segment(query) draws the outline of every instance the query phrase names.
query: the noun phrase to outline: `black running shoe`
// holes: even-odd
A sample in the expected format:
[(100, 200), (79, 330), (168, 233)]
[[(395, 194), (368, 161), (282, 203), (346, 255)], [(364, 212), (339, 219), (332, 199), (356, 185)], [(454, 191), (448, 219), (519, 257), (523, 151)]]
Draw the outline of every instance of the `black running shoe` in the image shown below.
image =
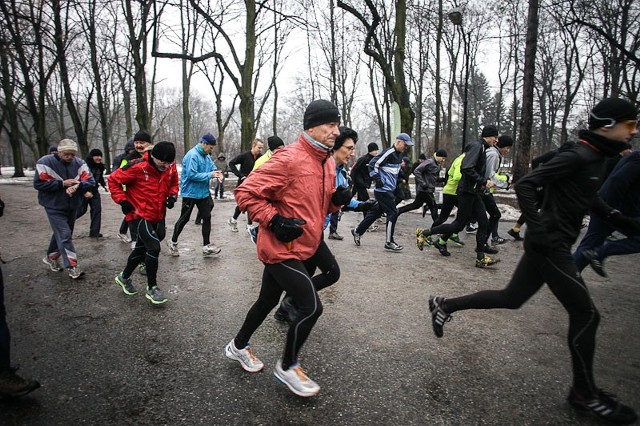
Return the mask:
[(291, 323), (295, 322), (299, 314), (298, 310), (292, 298), (287, 295), (282, 301), (279, 307), (276, 311), (274, 315), (274, 319), (281, 322), (285, 322)]
[(499, 249), (491, 246), (487, 244), (485, 244), (484, 249), (484, 253), (491, 254), (497, 254), (499, 253)]
[(442, 309), (441, 305), (445, 299), (444, 297), (433, 296), (429, 298), (429, 308), (432, 315), (432, 325), (435, 335), (439, 338), (443, 337), (443, 327), (445, 323), (451, 320), (451, 315), (447, 313)]
[(588, 260), (592, 269), (599, 275), (603, 277), (607, 277), (607, 273), (604, 269), (603, 262), (597, 258), (597, 252), (594, 250), (584, 250), (582, 253), (586, 260)]
[(434, 243), (434, 247), (436, 247), (442, 256), (448, 257), (452, 254), (447, 250), (447, 246), (446, 243), (442, 244), (441, 244), (439, 240)]
[(589, 398), (584, 398), (571, 389), (567, 399), (568, 403), (581, 413), (592, 414), (600, 419), (613, 424), (630, 424), (635, 422), (639, 418), (633, 409), (621, 403), (615, 399), (615, 395), (599, 390), (596, 396)]
[(41, 386), (39, 382), (32, 380), (24, 379), (16, 374), (17, 368), (12, 368), (0, 372), (0, 397), (7, 397), (14, 398), (23, 396), (37, 389)]
[(519, 231), (517, 232), (512, 229), (511, 229), (506, 233), (509, 235), (516, 241), (521, 241), (524, 239), (520, 236), (520, 232)]

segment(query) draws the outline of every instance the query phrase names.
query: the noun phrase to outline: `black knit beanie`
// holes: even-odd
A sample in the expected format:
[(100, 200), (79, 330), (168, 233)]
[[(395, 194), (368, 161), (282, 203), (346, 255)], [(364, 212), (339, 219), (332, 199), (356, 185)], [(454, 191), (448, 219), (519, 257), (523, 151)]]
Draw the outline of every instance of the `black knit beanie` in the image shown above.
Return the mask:
[(329, 101), (320, 99), (321, 100), (315, 100), (310, 103), (306, 109), (304, 116), (303, 124), (304, 130), (320, 125), (333, 122), (339, 123), (341, 118), (339, 110), (336, 105)]
[(103, 155), (102, 151), (99, 149), (92, 149), (89, 153), (88, 155), (89, 157), (100, 156), (102, 157)]
[(163, 141), (154, 145), (153, 149), (151, 150), (151, 154), (155, 158), (161, 161), (170, 163), (174, 161), (176, 153), (175, 147), (173, 143), (165, 141)]
[(275, 136), (272, 136), (268, 137), (267, 141), (268, 147), (272, 152), (281, 146), (285, 146), (283, 141), (280, 137), (273, 135)]
[(511, 136), (507, 135), (500, 135), (498, 139), (497, 147), (499, 148), (503, 148), (513, 146), (513, 139)]
[(497, 137), (498, 135), (498, 131), (495, 126), (491, 125), (488, 125), (483, 128), (481, 135), (482, 138), (487, 137)]
[(367, 152), (369, 153), (373, 151), (377, 151), (379, 150), (379, 146), (375, 143), (371, 142), (373, 143), (369, 143), (367, 147)]
[(153, 142), (149, 133), (143, 130), (139, 130), (134, 136), (134, 141), (139, 141), (151, 143)]
[(436, 151), (435, 155), (439, 157), (444, 157), (446, 158), (448, 156), (447, 151), (443, 149), (440, 149)]
[(590, 131), (605, 126), (612, 126), (619, 122), (622, 122), (628, 120), (637, 120), (638, 116), (638, 112), (632, 103), (626, 100), (618, 98), (606, 98), (601, 101), (591, 110), (588, 122)]

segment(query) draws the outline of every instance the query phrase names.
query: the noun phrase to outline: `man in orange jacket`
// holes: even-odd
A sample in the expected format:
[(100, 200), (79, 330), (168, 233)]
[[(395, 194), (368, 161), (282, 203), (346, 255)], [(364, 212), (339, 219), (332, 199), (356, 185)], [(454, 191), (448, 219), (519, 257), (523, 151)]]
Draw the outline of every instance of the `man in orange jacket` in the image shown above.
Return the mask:
[[(274, 375), (294, 393), (304, 397), (315, 396), (321, 388), (308, 377), (297, 361), (299, 352), (322, 312), (322, 305), (310, 276), (303, 263), (316, 254), (322, 241), (325, 218), (330, 213), (337, 210), (351, 199), (351, 191), (347, 188), (336, 188), (336, 165), (331, 156), (331, 150), (339, 133), (340, 113), (334, 104), (325, 100), (317, 100), (310, 103), (304, 114), (304, 131), (294, 143), (280, 150), (278, 154), (252, 173), (234, 192), (239, 208), (248, 212), (260, 227), (257, 240), (258, 257), (265, 265), (259, 298), (250, 309), (238, 334), (225, 348), (226, 357), (239, 361), (245, 371), (255, 372), (261, 371), (264, 365), (251, 351), (249, 340), (255, 331), (278, 303), (283, 292), (292, 297), (299, 313), (290, 325), (282, 359), (277, 362)], [(333, 255), (327, 250), (327, 256)]]

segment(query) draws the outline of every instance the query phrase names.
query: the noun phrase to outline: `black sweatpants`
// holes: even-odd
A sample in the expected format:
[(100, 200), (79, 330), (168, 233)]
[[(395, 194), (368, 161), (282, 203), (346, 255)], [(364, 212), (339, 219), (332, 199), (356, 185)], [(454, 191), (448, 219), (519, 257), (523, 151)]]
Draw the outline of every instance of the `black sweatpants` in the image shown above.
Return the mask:
[(501, 217), (501, 213), (496, 203), (492, 193), (486, 193), (482, 196), (486, 211), (489, 216), (489, 229), (487, 235), (493, 238), (497, 238), (499, 236), (498, 231), (499, 222)]
[(487, 290), (456, 298), (446, 299), (442, 307), (448, 313), (470, 309), (493, 309), (497, 308), (518, 309), (528, 300), (546, 283), (552, 292), (569, 314), (569, 322), (568, 343), (572, 361), (574, 389), (581, 395), (594, 395), (597, 389), (593, 377), (593, 360), (595, 349), (595, 336), (600, 317), (587, 288), (573, 261), (569, 247), (561, 247), (548, 256), (529, 250), (525, 252), (518, 264), (508, 285), (503, 290)]
[(194, 207), (197, 207), (198, 211), (198, 216), (202, 221), (202, 230), (203, 246), (210, 244), (211, 222), (211, 212), (214, 206), (214, 203), (210, 195), (204, 199), (184, 198), (183, 196), (182, 203), (181, 213), (174, 227), (174, 231), (171, 240), (177, 243), (180, 235), (183, 229), (190, 219)]
[(408, 211), (414, 210), (420, 208), (426, 203), (429, 210), (432, 218), (434, 222), (438, 219), (438, 212), (437, 205), (435, 201), (434, 193), (427, 192), (421, 191), (417, 191), (416, 196), (413, 202), (404, 206), (403, 206), (398, 209), (398, 216)]
[(479, 259), (484, 256), (484, 247), (487, 240), (489, 223), (488, 222), (486, 210), (480, 193), (462, 193), (458, 195), (458, 209), (456, 218), (453, 222), (431, 227), (430, 235), (437, 234), (442, 234), (442, 239), (446, 241), (454, 234), (459, 233), (467, 224), (475, 219), (478, 221), (478, 229), (476, 235), (476, 252)]

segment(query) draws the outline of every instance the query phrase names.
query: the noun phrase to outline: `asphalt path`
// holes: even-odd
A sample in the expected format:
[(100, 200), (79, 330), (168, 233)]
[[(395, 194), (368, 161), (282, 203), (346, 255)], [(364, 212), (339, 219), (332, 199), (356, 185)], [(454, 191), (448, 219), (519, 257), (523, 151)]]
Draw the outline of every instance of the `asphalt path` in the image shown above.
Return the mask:
[[(272, 371), (281, 353), (288, 328), (269, 317), (250, 341), (266, 369), (251, 375), (223, 355), (223, 347), (233, 338), (259, 291), (262, 269), (245, 229), (244, 215), (239, 222), (240, 233), (232, 233), (226, 224), (236, 204), (231, 200), (215, 201), (212, 241), (223, 248), (220, 255), (202, 258), (200, 228), (189, 223), (180, 238), (181, 257), (170, 257), (165, 246), (160, 258), (159, 283), (170, 299), (164, 307), (153, 307), (142, 295), (127, 297), (112, 280), (124, 265), (130, 248), (116, 237), (122, 214), (107, 194), (102, 193), (104, 239), (88, 238), (88, 214), (76, 223), (75, 243), (86, 278), (73, 282), (65, 273), (51, 273), (42, 262), (51, 231), (30, 181), (2, 180), (0, 196), (7, 203), (0, 240), (14, 363), (21, 365), (20, 374), (40, 380), (42, 388), (22, 399), (0, 401), (0, 425), (498, 425), (578, 425), (598, 423), (575, 414), (565, 401), (571, 378), (566, 336), (568, 323), (566, 312), (545, 286), (522, 309), (458, 312), (445, 327), (445, 337), (438, 339), (432, 334), (427, 304), (429, 294), (452, 296), (506, 285), (523, 250), (521, 244), (511, 241), (499, 247), (501, 262), (490, 271), (474, 268), (473, 236), (462, 234), (465, 248), (451, 248), (452, 256), (446, 259), (433, 250), (417, 251), (414, 236), (416, 226), (431, 224), (418, 213), (407, 213), (399, 218), (395, 239), (406, 248), (401, 253), (385, 253), (383, 232), (365, 233), (361, 247), (355, 247), (349, 232), (362, 216), (346, 212), (338, 227), (345, 240), (327, 242), (339, 261), (341, 281), (320, 293), (325, 310), (303, 349), (300, 362), (322, 389), (318, 396), (307, 399), (297, 397), (273, 378)], [(640, 411), (640, 289), (637, 271), (640, 255), (611, 258), (605, 263), (610, 278), (601, 278), (588, 268), (583, 274), (602, 316), (595, 362), (596, 380), (601, 387), (617, 394), (621, 400)], [(168, 215), (167, 226), (170, 233), (179, 213), (180, 201)], [(143, 289), (144, 277), (134, 276), (134, 285)], [(512, 223), (502, 222), (503, 236)]]

